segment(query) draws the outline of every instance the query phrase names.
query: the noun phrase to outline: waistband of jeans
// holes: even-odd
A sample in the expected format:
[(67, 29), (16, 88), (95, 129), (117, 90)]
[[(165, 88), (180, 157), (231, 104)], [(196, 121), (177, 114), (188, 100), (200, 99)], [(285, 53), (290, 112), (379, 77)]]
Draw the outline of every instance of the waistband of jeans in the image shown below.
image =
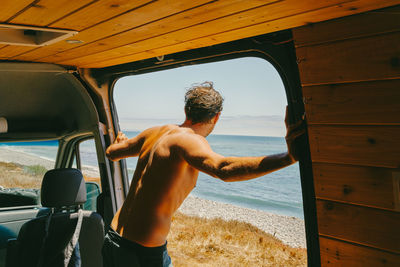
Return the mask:
[(120, 245), (134, 249), (139, 250), (145, 253), (163, 253), (166, 249), (167, 251), (167, 241), (164, 245), (155, 247), (147, 247), (133, 241), (127, 239), (118, 234), (115, 230), (110, 227), (109, 228), (107, 233), (112, 240)]

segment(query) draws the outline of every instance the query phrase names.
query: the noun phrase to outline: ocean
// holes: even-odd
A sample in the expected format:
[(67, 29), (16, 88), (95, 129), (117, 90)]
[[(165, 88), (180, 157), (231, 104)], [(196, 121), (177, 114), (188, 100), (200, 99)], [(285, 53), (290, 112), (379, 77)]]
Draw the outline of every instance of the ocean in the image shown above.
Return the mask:
[[(235, 205), (269, 212), (282, 215), (291, 216), (303, 219), (303, 209), (300, 178), (299, 167), (297, 163), (288, 167), (261, 177), (252, 180), (239, 182), (224, 182), (220, 180), (203, 173), (200, 173), (195, 189), (192, 191), (192, 195), (202, 198)], [(209, 135), (207, 139), (212, 149), (219, 154), (226, 156), (260, 156), (281, 153), (287, 151), (286, 143), (284, 137), (235, 136), (233, 135)], [(132, 158), (127, 160), (128, 170), (129, 176), (132, 177), (137, 162), (137, 158)], [(135, 136), (140, 132), (126, 131), (125, 134), (130, 138)]]
[[(303, 210), (299, 169), (298, 163), (261, 177), (252, 180), (239, 182), (225, 182), (200, 172), (197, 184), (191, 194), (201, 198), (269, 212), (282, 215), (291, 216), (303, 219)], [(207, 139), (210, 145), (215, 152), (225, 156), (259, 156), (285, 152), (287, 150), (286, 146), (285, 139), (281, 137), (237, 136), (230, 135), (210, 135)], [(37, 142), (30, 144), (0, 144), (12, 149), (31, 154), (44, 158), (54, 160), (56, 155), (57, 142), (47, 143)], [(97, 162), (93, 141), (87, 141), (80, 147), (83, 165), (96, 166)], [(129, 176), (131, 180), (137, 162), (137, 158), (129, 158), (127, 161)], [(139, 132), (129, 131), (124, 132), (129, 137), (135, 137)]]

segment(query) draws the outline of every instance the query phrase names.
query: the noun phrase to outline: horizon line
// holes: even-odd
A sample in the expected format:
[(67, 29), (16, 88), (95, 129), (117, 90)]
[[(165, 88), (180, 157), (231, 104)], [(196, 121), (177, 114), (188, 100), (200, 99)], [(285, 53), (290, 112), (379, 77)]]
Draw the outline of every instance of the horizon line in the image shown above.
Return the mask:
[[(249, 135), (243, 134), (229, 134), (215, 133), (211, 133), (209, 136), (215, 135), (220, 136), (235, 136), (252, 137), (269, 137), (280, 138), (284, 138), (284, 136), (280, 136), (264, 135), (253, 135), (247, 134)], [(131, 130), (123, 129), (120, 131), (125, 132), (137, 132), (139, 133), (147, 129), (139, 130)]]

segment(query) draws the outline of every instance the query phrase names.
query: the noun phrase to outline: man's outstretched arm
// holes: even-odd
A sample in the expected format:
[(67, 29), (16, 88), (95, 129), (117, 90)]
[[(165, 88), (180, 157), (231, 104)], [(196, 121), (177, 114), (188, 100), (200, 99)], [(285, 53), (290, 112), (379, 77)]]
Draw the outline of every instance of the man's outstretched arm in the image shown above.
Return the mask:
[(129, 139), (121, 132), (119, 132), (113, 144), (108, 147), (106, 151), (106, 155), (109, 159), (113, 161), (117, 161), (124, 158), (136, 156), (138, 155), (142, 146), (144, 141), (144, 137), (142, 133), (137, 136), (133, 138)]
[(258, 157), (225, 157), (214, 152), (209, 145), (205, 138), (197, 135), (188, 136), (182, 140), (180, 150), (184, 159), (193, 167), (214, 177), (219, 178), (224, 181), (243, 181), (259, 177), (275, 171), (290, 165), (294, 163), (298, 160), (299, 156), (294, 146), (294, 142), (297, 138), (305, 133), (304, 125), (304, 121), (300, 121), (290, 126), (287, 119), (287, 109), (286, 111), (285, 125), (286, 123), (287, 133), (285, 137), (287, 144), (288, 152), (266, 156)]
[(214, 152), (209, 145), (205, 138), (193, 135), (185, 138), (181, 141), (181, 145), (179, 145), (182, 157), (193, 167), (212, 176), (227, 182), (242, 181), (259, 177), (293, 164), (296, 160), (287, 152), (268, 156), (256, 157), (225, 157)]

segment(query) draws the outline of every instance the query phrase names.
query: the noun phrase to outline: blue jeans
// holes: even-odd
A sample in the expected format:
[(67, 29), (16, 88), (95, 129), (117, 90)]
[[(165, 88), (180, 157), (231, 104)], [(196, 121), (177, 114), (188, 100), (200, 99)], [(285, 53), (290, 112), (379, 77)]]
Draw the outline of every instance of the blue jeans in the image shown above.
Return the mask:
[(102, 250), (103, 258), (103, 267), (108, 267), (172, 267), (172, 262), (167, 250), (167, 244), (157, 247), (145, 247), (139, 244), (126, 239), (122, 237), (116, 232), (110, 228), (106, 234)]

